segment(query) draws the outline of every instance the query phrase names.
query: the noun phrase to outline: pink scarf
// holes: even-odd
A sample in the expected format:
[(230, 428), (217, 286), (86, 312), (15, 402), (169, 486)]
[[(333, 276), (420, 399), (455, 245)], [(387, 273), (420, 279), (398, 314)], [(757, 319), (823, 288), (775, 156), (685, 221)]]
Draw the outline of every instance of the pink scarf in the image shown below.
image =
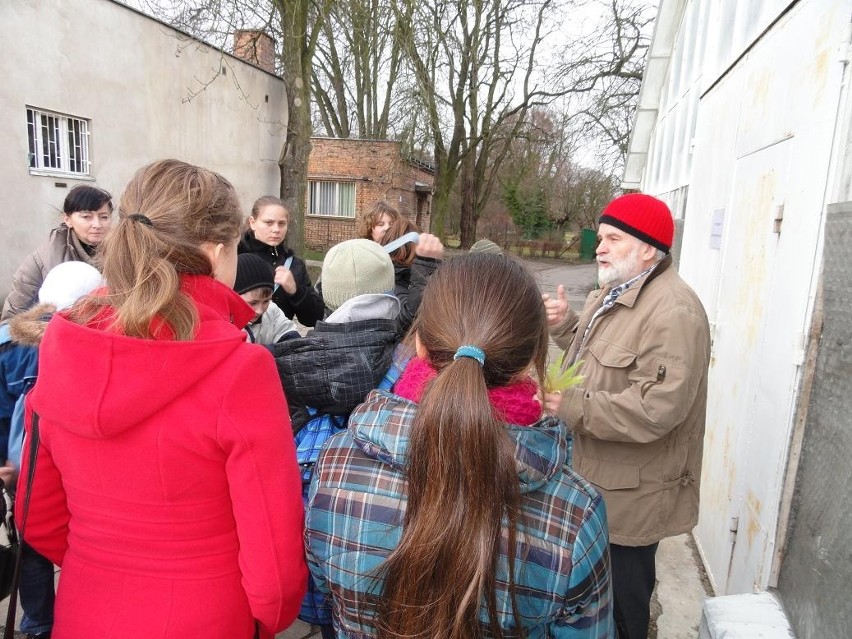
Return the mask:
[[(532, 378), (527, 377), (522, 380), (508, 385), (489, 389), (488, 393), (491, 404), (500, 419), (506, 423), (527, 426), (534, 424), (541, 418), (542, 407), (534, 397), (539, 388)], [(426, 387), (437, 375), (437, 371), (424, 359), (416, 357), (411, 359), (393, 389), (396, 394), (418, 404)]]

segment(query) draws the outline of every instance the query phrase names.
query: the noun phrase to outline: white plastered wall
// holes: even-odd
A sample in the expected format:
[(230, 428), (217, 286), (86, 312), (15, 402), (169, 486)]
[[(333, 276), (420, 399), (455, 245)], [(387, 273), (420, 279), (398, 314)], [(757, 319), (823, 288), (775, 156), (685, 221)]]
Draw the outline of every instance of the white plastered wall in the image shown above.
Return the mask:
[(174, 157), (219, 171), (234, 184), (245, 209), (260, 195), (278, 192), (280, 179), (277, 163), (286, 131), (287, 111), (285, 87), (282, 79), (189, 38), (163, 24), (111, 0), (5, 0), (0, 3), (0, 22), (3, 26), (0, 51), (4, 72), (0, 103), (0, 186), (3, 197), (0, 220), (0, 298), (6, 295), (12, 273), (25, 256), (47, 237), (49, 229), (58, 224), (60, 207), (69, 189), (82, 181), (73, 177), (32, 175), (28, 167), (26, 107), (32, 107), (90, 119), (91, 182), (110, 190), (117, 202), (122, 189), (137, 168), (156, 159)]

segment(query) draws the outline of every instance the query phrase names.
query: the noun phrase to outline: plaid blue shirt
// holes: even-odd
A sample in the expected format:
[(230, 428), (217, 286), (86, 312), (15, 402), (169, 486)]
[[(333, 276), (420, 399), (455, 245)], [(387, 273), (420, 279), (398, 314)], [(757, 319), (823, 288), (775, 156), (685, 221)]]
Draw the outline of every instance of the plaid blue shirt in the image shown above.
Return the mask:
[[(339, 638), (360, 639), (374, 636), (374, 629), (359, 624), (359, 612), (369, 624), (369, 609), (363, 602), (369, 597), (381, 596), (382, 584), (372, 576), (400, 541), (406, 500), (404, 469), (410, 430), (418, 405), (384, 391), (376, 390), (351, 414), (348, 430), (333, 437), (322, 451), (311, 486), (305, 533), (308, 562), (318, 589), (330, 596)], [(548, 416), (532, 427), (507, 426), (507, 433), (513, 441), (521, 491), (522, 514), (516, 542), (516, 590), (518, 607), (527, 638), (614, 638), (606, 515), (603, 500), (593, 487), (571, 470), (567, 463), (569, 444), (565, 424)], [(511, 630), (515, 625), (507, 590), (508, 561), (505, 555), (498, 561), (497, 600), (500, 627)], [(484, 605), (480, 612), (484, 623), (488, 615)]]

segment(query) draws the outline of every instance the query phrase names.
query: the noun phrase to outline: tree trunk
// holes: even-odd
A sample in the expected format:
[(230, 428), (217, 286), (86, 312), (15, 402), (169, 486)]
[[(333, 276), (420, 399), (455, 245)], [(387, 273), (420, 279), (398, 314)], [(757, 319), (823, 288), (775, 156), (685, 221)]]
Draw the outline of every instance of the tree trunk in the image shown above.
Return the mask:
[(310, 3), (306, 0), (277, 0), (276, 4), (281, 18), (282, 36), (282, 48), (281, 57), (288, 104), (288, 123), (286, 140), (279, 159), (280, 179), (280, 197), (290, 213), (290, 226), (287, 237), (287, 245), (299, 256), (303, 255), (306, 206), (307, 168), (311, 147), (312, 126), (310, 108), (310, 91), (311, 67), (315, 29), (321, 28), (321, 18), (317, 18), (309, 32), (309, 13)]
[(476, 208), (477, 194), (476, 173), (474, 169), (475, 160), (473, 150), (464, 159), (462, 163), (461, 176), (460, 244), (460, 248), (467, 250), (472, 246), (476, 238)]
[(446, 224), (448, 213), (450, 193), (452, 186), (452, 179), (446, 175), (446, 171), (436, 171), (434, 189), (432, 200), (431, 223), (431, 233), (439, 237), (442, 241), (445, 240)]
[[(304, 254), (304, 233), (306, 213), (307, 169), (308, 161), (312, 146), (310, 141), (311, 125), (309, 114), (305, 113), (306, 109), (294, 105), (290, 110), (287, 137), (279, 162), (280, 176), (280, 196), (290, 214), (290, 224), (287, 235), (287, 244), (299, 257)], [(307, 105), (308, 101), (302, 98), (302, 105)]]
[(439, 149), (436, 149), (436, 169), (434, 183), (434, 189), (432, 201), (431, 224), (431, 233), (437, 236), (444, 242), (449, 214), (450, 195), (456, 179), (457, 171), (453, 168), (456, 164), (446, 159), (446, 154), (442, 154)]

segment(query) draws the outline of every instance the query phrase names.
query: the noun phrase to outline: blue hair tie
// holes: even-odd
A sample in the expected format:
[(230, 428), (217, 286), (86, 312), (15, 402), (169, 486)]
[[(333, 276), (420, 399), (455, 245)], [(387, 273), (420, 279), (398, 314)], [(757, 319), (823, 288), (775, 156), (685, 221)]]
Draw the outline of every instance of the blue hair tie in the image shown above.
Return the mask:
[(480, 366), (484, 366), (485, 360), (485, 352), (480, 348), (473, 345), (461, 345), (454, 354), (453, 360), (457, 360), (462, 357), (472, 358), (478, 362)]

